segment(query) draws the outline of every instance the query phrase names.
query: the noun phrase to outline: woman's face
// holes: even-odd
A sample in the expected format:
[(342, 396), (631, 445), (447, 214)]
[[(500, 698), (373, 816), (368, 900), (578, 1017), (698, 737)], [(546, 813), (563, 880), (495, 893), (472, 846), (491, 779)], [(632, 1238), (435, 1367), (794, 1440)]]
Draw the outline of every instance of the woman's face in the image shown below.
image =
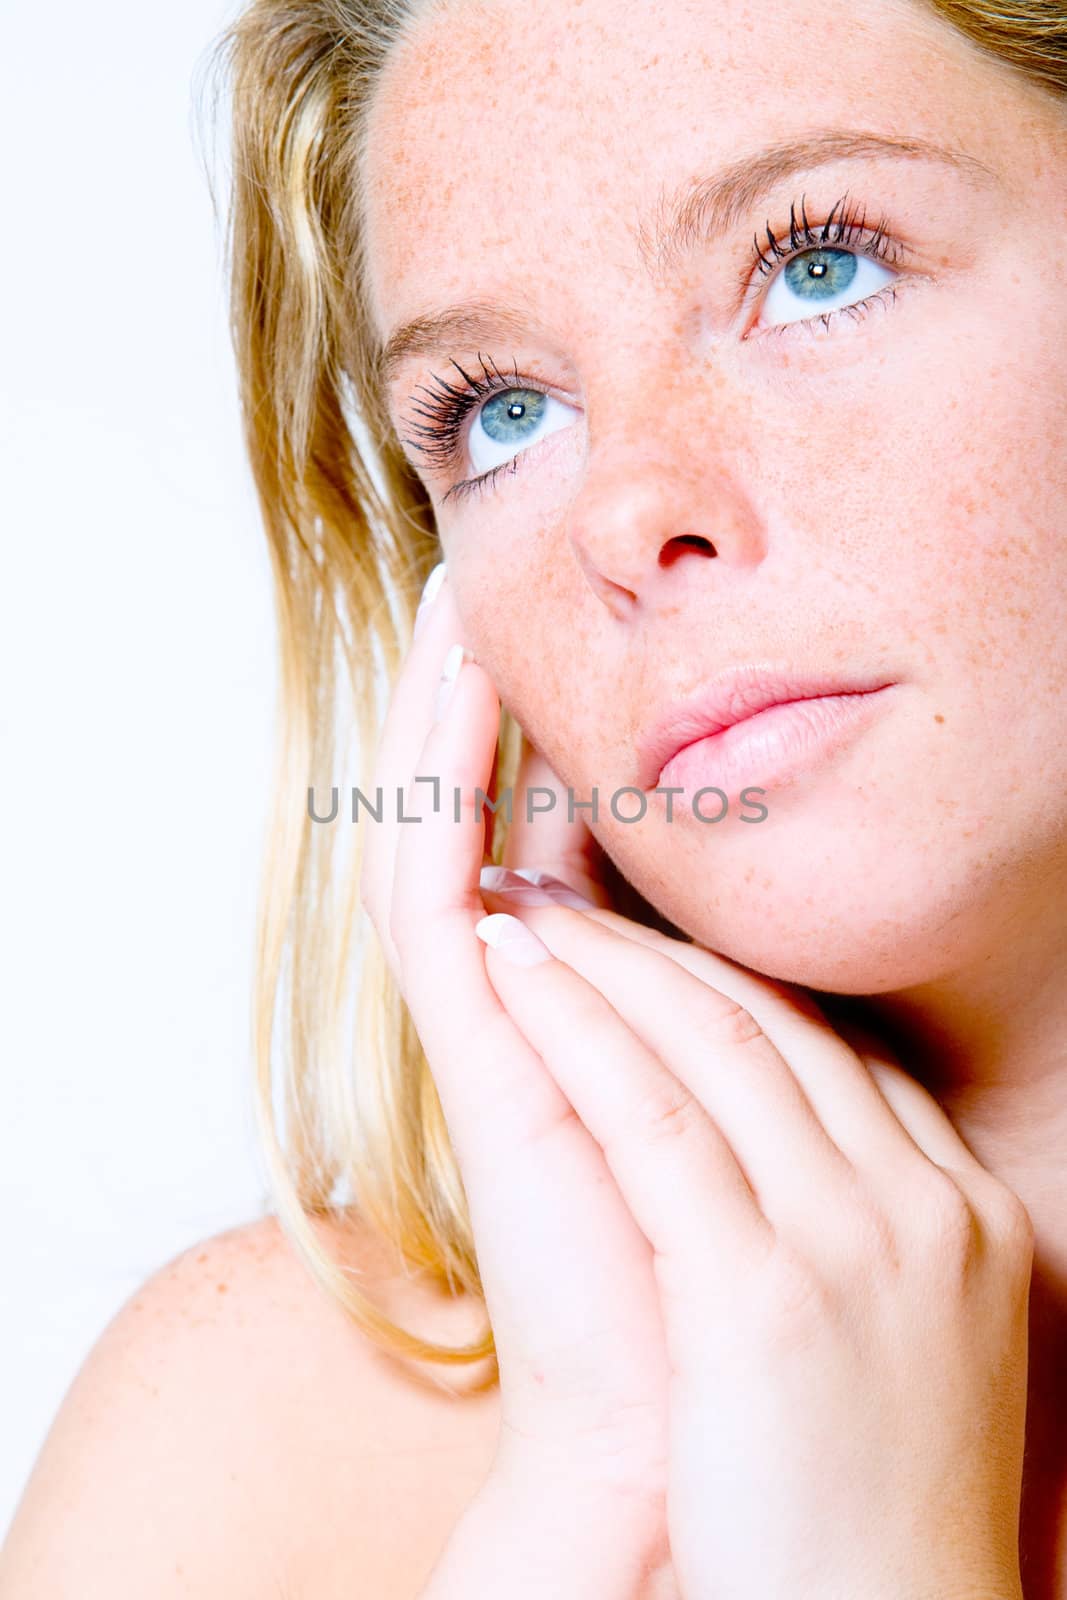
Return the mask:
[[(1067, 111), (910, 0), (839, 0), (836, 17), (801, 0), (540, 1), (536, 6), (462, 0), (421, 16), (381, 79), (369, 129), (367, 218), (376, 331), (384, 341), (408, 322), (477, 301), (480, 317), (406, 349), (389, 378), (387, 401), (401, 439), (424, 444), (445, 393), (493, 378), (434, 456), (405, 446), (430, 495), (465, 633), (508, 707), (580, 801), (599, 791), (598, 839), (643, 895), (702, 944), (767, 973), (823, 989), (875, 993), (928, 981), (974, 962), (1007, 937), (1025, 889), (1031, 917), (1062, 906), (1067, 788), (1061, 705), (1067, 662), (1067, 360)], [(613, 817), (611, 795), (641, 781), (639, 739), (668, 704), (730, 667), (772, 661), (809, 673), (893, 684), (844, 742), (762, 786), (765, 820), (743, 823), (738, 781), (723, 822), (697, 821), (687, 797), (650, 796), (641, 822)], [(711, 185), (769, 147), (823, 139), (843, 136), (833, 156), (741, 184), (731, 202), (690, 209), (688, 232), (661, 251), (654, 240), (691, 184)], [(911, 153), (860, 149), (856, 135), (911, 141)], [(921, 141), (965, 155), (958, 164), (915, 153)], [(497, 465), (506, 468), (473, 489), (458, 486)], [(629, 793), (617, 800), (621, 817), (641, 809)]]

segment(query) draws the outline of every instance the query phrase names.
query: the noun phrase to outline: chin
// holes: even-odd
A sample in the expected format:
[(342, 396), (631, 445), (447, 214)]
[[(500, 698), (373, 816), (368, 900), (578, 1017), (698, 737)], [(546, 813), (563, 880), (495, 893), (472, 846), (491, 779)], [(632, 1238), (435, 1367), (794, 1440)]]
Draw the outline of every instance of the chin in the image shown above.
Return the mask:
[(1005, 938), (1020, 887), (1019, 866), (997, 861), (988, 849), (966, 848), (956, 835), (954, 852), (948, 839), (903, 834), (889, 838), (874, 830), (853, 835), (823, 829), (800, 847), (782, 831), (760, 851), (712, 848), (698, 839), (677, 842), (669, 852), (635, 852), (623, 863), (615, 839), (612, 854), (621, 871), (654, 911), (691, 941), (771, 978), (842, 995), (880, 994), (937, 981), (986, 958)]

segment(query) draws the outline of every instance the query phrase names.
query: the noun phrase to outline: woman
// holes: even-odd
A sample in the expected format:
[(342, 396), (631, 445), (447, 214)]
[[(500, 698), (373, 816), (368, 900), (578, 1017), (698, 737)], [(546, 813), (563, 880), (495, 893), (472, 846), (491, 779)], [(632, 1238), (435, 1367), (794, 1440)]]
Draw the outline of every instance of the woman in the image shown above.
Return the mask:
[[(1063, 225), (1067, 217), (1067, 12), (1060, 1), (856, 0), (830, 19), (793, 0), (755, 9), (735, 0), (413, 4), (256, 0), (226, 35), (234, 70), (234, 319), (251, 455), (276, 561), (288, 714), (272, 887), (263, 916), (259, 1099), (285, 1231), (356, 1331), (296, 1294), (275, 1253), (238, 1271), (244, 1313), (270, 1352), (226, 1329), (188, 1344), (159, 1323), (219, 1273), (210, 1247), (164, 1276), (143, 1301), (185, 1381), (167, 1388), (189, 1469), (136, 1559), (104, 1554), (97, 1530), (130, 1486), (72, 1494), (73, 1472), (111, 1459), (92, 1424), (122, 1385), (100, 1356), (22, 1507), (0, 1594), (60, 1594), (67, 1565), (110, 1594), (290, 1592), (392, 1596), (728, 1596), (1067, 1598), (1063, 1133), (1065, 767), (1059, 702), (1064, 676)], [(373, 768), (348, 812), (334, 662), (345, 655), (366, 745), (377, 737), (374, 640), (394, 685)], [(355, 1066), (343, 1032), (356, 884), (370, 923)], [(423, 1315), (433, 1297), (488, 1312), (489, 1334), (432, 1338)], [(286, 1129), (274, 1129), (269, 1039), (286, 971)], [(108, 1412), (132, 1462), (150, 1425), (130, 1402)], [(417, 1271), (390, 1302), (376, 1240)], [(399, 1366), (357, 1352), (412, 1358), (426, 1385), (397, 1399)], [(139, 1348), (130, 1310), (107, 1348)], [(231, 1424), (218, 1451), (208, 1445), (223, 1394)], [(433, 570), (403, 669), (414, 594)], [(278, 1445), (260, 1444), (264, 1396)]]

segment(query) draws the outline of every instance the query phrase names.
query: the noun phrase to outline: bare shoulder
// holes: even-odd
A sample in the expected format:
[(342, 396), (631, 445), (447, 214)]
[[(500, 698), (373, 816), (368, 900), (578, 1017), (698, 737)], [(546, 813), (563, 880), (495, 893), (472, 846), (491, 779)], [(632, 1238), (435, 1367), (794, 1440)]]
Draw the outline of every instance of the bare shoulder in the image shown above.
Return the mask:
[[(484, 1480), (495, 1449), (499, 1411), (490, 1362), (471, 1370), (401, 1362), (382, 1353), (317, 1282), (275, 1217), (264, 1217), (196, 1244), (160, 1269), (120, 1309), (89, 1354), (64, 1399), (23, 1495), (0, 1559), (0, 1600), (88, 1600), (88, 1596), (126, 1597), (329, 1600), (372, 1591), (381, 1600), (415, 1600), (453, 1526)], [(424, 1336), (455, 1345), (473, 1340), (485, 1326), (481, 1306), (449, 1298), (403, 1268), (372, 1231), (346, 1214), (314, 1222), (331, 1254), (389, 1317)]]

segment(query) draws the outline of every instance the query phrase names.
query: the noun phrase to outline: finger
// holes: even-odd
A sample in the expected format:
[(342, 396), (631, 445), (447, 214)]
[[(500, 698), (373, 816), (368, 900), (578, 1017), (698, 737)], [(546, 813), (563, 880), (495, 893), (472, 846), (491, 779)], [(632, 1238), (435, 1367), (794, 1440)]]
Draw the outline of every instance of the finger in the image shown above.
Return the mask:
[(976, 1204), (997, 1203), (996, 1182), (960, 1136), (947, 1114), (926, 1089), (896, 1063), (884, 1042), (855, 1022), (831, 1024), (809, 991), (756, 974), (712, 952), (678, 941), (610, 912), (589, 909), (586, 916), (649, 948), (658, 950), (751, 1011), (794, 1072), (813, 1109), (837, 1147), (863, 1177), (868, 1188), (891, 1206), (905, 1186), (931, 1162), (953, 1175)]
[[(478, 1093), (491, 1098), (497, 1123), (493, 1136), (516, 1142), (567, 1115), (567, 1106), (529, 1048), (522, 1043), (486, 977), (482, 947), (473, 929), (486, 910), (478, 886), (484, 848), (485, 812), (474, 805), (475, 790), (484, 785), (494, 746), (498, 701), (490, 678), (474, 663), (464, 662), (458, 673), (446, 716), (428, 730), (404, 796), (404, 814), (413, 820), (398, 830), (389, 924), (405, 972), (413, 974), (405, 997), (426, 1053), (440, 1063), (434, 1078), (461, 1164), (472, 1172), (496, 1165), (491, 1147), (484, 1144), (484, 1122), (470, 1116), (471, 1088), (463, 1063), (476, 1046), (483, 1062), (495, 1061)], [(437, 784), (419, 781), (432, 776)]]
[[(825, 1195), (827, 1186), (852, 1171), (820, 1122), (789, 1065), (750, 1011), (661, 953), (618, 934), (593, 913), (587, 915), (556, 906), (522, 907), (520, 916), (558, 956), (599, 990), (647, 1047), (692, 1094), (724, 1134), (764, 1213), (774, 1222), (795, 1216), (809, 1194)], [(540, 1050), (538, 1036), (530, 1040)]]
[[(380, 799), (381, 821), (363, 811), (360, 866), (361, 901), (373, 921), (391, 970), (396, 976), (400, 964), (388, 924), (397, 847), (404, 828), (402, 799), (421, 754), (432, 719), (442, 661), (452, 641), (465, 642), (449, 581), (445, 575), (429, 608), (421, 616), (419, 629), (392, 690), (387, 717), (376, 754), (368, 798), (377, 808)], [(432, 775), (432, 767), (423, 767), (424, 774)]]
[(868, 1027), (852, 1019), (837, 1022), (837, 1027), (861, 1060), (896, 1118), (925, 1157), (947, 1171), (980, 1182), (990, 1176), (988, 1170), (970, 1149), (937, 1099), (897, 1062), (885, 1042)]
[(610, 898), (602, 880), (603, 850), (584, 820), (583, 813), (574, 808), (570, 791), (525, 734), (513, 795), (513, 812), (501, 864), (513, 871), (546, 872), (561, 879), (599, 905), (610, 905)]
[[(491, 914), (478, 927), (488, 944), (486, 969), (500, 999), (602, 1149), (638, 1224), (658, 1255), (676, 1260), (701, 1258), (704, 1272), (723, 1284), (752, 1266), (766, 1252), (773, 1234), (731, 1146), (688, 1087), (645, 1044), (599, 989), (558, 958), (527, 967), (509, 959), (510, 946), (493, 947), (493, 941), (511, 936), (510, 924), (524, 925), (511, 914)], [(679, 1234), (689, 1236), (684, 1248)]]
[[(427, 1056), (461, 1174), (475, 1237), (486, 1303), (498, 1345), (511, 1344), (552, 1374), (565, 1357), (571, 1372), (585, 1359), (606, 1361), (603, 1342), (611, 1339), (612, 1376), (639, 1386), (655, 1368), (662, 1342), (655, 1294), (631, 1295), (638, 1305), (626, 1330), (603, 1327), (605, 1317), (639, 1276), (650, 1273), (650, 1250), (611, 1177), (600, 1149), (559, 1086), (503, 1006), (486, 972), (485, 949), (473, 929), (486, 912), (477, 887), (483, 855), (485, 812), (474, 806), (474, 790), (485, 783), (499, 724), (499, 701), (490, 678), (475, 662), (461, 666), (445, 715), (429, 730), (408, 791), (406, 813), (422, 820), (403, 826), (397, 847), (390, 921), (405, 976), (406, 1001)], [(439, 808), (434, 811), (432, 786), (413, 782), (423, 770), (440, 776)]]
[(909, 1168), (928, 1157), (921, 1140), (915, 1139), (911, 1116), (902, 1118), (859, 1052), (824, 1015), (815, 998), (806, 990), (756, 973), (704, 948), (680, 941), (607, 910), (588, 911), (590, 917), (624, 937), (664, 955), (749, 1010), (788, 1063), (829, 1137), (856, 1168), (884, 1176), (887, 1185), (904, 1181)]

